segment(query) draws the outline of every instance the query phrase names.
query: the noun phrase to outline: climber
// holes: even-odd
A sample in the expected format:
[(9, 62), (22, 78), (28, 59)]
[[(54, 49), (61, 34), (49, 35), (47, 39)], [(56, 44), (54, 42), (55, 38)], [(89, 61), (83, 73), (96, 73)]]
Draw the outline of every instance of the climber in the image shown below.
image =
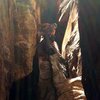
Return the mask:
[(50, 24), (46, 23), (42, 25), (41, 30), (43, 32), (43, 36), (42, 34), (40, 41), (40, 44), (43, 44), (43, 41), (45, 46), (44, 45), (45, 49), (44, 49), (46, 54), (49, 56), (55, 54), (59, 55), (58, 56), (59, 63), (62, 64), (62, 68), (67, 77), (69, 76), (68, 73), (68, 62), (64, 59), (60, 53), (57, 43), (55, 40), (55, 36), (57, 25), (56, 23), (52, 24)]
[(43, 33), (41, 37), (40, 38), (40, 44), (44, 42), (45, 42), (45, 50), (48, 55), (51, 55), (55, 53), (55, 50), (54, 52), (53, 47), (56, 46), (57, 50), (59, 50), (57, 46), (57, 44), (55, 44), (55, 34), (57, 25), (54, 23), (55, 24), (50, 24), (46, 23), (42, 25), (41, 30)]
[(51, 71), (52, 67), (51, 69), (52, 66), (50, 62), (49, 56), (55, 53), (54, 52), (54, 51), (52, 47), (54, 39), (54, 35), (52, 35), (56, 33), (55, 32), (56, 27), (53, 25), (46, 23), (44, 24), (40, 27), (40, 32), (38, 34), (38, 47), (39, 63), (39, 70), (40, 74), (39, 81), (39, 93), (40, 97), (39, 95), (39, 100), (56, 100), (56, 95), (55, 90), (52, 79), (52, 69)]

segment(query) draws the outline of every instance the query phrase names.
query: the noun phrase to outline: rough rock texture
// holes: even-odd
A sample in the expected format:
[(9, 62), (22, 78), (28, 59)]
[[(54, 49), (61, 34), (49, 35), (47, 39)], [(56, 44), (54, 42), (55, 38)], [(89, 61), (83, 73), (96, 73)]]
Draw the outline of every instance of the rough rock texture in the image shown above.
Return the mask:
[(59, 24), (62, 23), (60, 24), (64, 23), (68, 23), (65, 25), (67, 26), (65, 31), (64, 33), (64, 37), (62, 43), (62, 54), (64, 58), (68, 61), (69, 67), (69, 71), (70, 77), (74, 77), (82, 75), (81, 74), (81, 56), (79, 44), (80, 36), (79, 38), (78, 22), (78, 1), (76, 0), (63, 0), (59, 6), (59, 10), (60, 14), (59, 19)]
[(56, 90), (57, 97), (58, 99), (56, 100), (86, 100), (86, 98), (84, 94), (83, 88), (81, 82), (81, 77), (73, 78), (66, 78), (63, 73), (61, 66), (59, 63), (58, 59), (58, 55), (57, 54), (53, 54), (55, 55), (50, 56), (50, 60), (52, 65), (53, 75), (53, 80)]
[(9, 93), (9, 89), (11, 85), (11, 83), (15, 80), (22, 78), (32, 72), (32, 60), (35, 54), (36, 44), (37, 22), (38, 24), (39, 22), (37, 18), (36, 11), (36, 4), (35, 0), (28, 0), (30, 1), (24, 0), (0, 0), (0, 45), (1, 43), (0, 48), (0, 100), (8, 100)]

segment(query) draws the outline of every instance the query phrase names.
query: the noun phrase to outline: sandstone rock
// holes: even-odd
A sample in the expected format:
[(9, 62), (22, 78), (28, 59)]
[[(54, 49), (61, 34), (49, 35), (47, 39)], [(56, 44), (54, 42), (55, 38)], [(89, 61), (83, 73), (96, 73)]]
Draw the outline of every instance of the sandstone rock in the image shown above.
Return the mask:
[(9, 96), (9, 90), (13, 81), (16, 80), (20, 79), (27, 75), (31, 73), (33, 69), (32, 68), (32, 61), (35, 54), (36, 46), (36, 41), (37, 25), (39, 22), (37, 18), (38, 17), (36, 13), (36, 1), (34, 0), (26, 1), (28, 0), (1, 0), (0, 3), (0, 45), (1, 43), (0, 48), (0, 100), (8, 100)]
[(53, 79), (54, 85), (56, 89), (56, 92), (58, 100), (86, 100), (86, 99), (83, 88), (81, 81), (81, 77), (71, 78), (66, 78), (62, 70), (61, 65), (60, 66), (58, 59), (57, 61), (58, 56), (59, 55), (55, 54), (51, 56), (50, 55), (50, 60), (52, 65), (53, 75)]
[(61, 23), (62, 26), (62, 23), (66, 23), (66, 29), (64, 33), (63, 33), (64, 35), (62, 43), (62, 54), (64, 58), (68, 61), (69, 67), (69, 71), (70, 77), (76, 77), (81, 75), (81, 59), (79, 43), (80, 40), (78, 26), (78, 1), (76, 0), (65, 0), (61, 2), (59, 6), (59, 13), (60, 11), (59, 20), (59, 24)]

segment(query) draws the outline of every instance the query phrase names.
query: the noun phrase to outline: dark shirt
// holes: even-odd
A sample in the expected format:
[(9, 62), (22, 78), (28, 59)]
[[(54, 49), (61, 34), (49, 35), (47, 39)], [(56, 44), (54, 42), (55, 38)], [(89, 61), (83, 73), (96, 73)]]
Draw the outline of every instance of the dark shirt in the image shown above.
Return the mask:
[(55, 37), (54, 36), (49, 34), (45, 34), (44, 38), (45, 46), (46, 53), (49, 55), (51, 55), (55, 54), (55, 49), (53, 45), (52, 45), (55, 40)]
[(55, 54), (55, 50), (53, 45), (52, 45), (55, 39), (55, 37), (49, 34), (45, 34), (43, 37), (45, 38), (38, 44), (38, 49), (40, 57), (41, 56), (47, 56)]

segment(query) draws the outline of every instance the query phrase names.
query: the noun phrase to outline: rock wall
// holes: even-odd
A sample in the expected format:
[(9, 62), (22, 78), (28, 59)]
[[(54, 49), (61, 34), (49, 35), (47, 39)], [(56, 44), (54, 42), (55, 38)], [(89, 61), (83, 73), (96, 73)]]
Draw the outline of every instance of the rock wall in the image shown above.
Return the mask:
[[(16, 80), (20, 79), (32, 72), (33, 68), (32, 70), (32, 61), (35, 54), (36, 46), (36, 41), (37, 25), (40, 22), (38, 18), (39, 18), (39, 9), (38, 5), (37, 5), (35, 0), (0, 0), (0, 45), (1, 43), (0, 48), (0, 100), (8, 100), (9, 96), (9, 89), (13, 81)], [(38, 10), (38, 13), (37, 12), (36, 10)], [(38, 7), (38, 9), (36, 8)]]
[(99, 54), (100, 48), (100, 16), (99, 18), (100, 14), (100, 10), (99, 12), (100, 6), (100, 1), (98, 0), (79, 0), (79, 23), (80, 39), (80, 43), (82, 54), (82, 65), (83, 63), (82, 72), (83, 72), (82, 75), (83, 76), (82, 80), (84, 87), (87, 98), (87, 100), (99, 100), (100, 98), (100, 52)]
[[(62, 27), (66, 26), (65, 30), (66, 31), (61, 34), (59, 34), (63, 36), (62, 46), (61, 53), (62, 51), (62, 56), (68, 61), (69, 67), (69, 71), (70, 77), (75, 77), (81, 75), (81, 54), (79, 44), (80, 39), (79, 35), (78, 24), (78, 1), (76, 0), (64, 0), (60, 3), (59, 8), (59, 18), (58, 20), (60, 25), (65, 25)], [(61, 0), (57, 0), (59, 1)]]

